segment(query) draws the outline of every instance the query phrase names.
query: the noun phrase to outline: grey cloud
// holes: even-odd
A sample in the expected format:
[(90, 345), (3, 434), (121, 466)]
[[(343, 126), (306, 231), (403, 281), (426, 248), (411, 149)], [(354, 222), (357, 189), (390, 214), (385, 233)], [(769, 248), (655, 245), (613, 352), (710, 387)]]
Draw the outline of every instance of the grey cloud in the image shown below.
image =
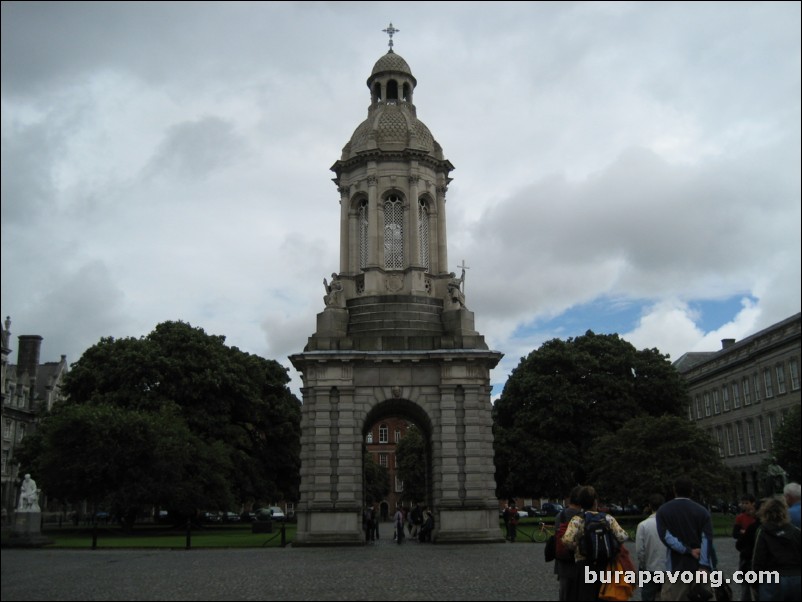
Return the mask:
[(670, 164), (646, 149), (630, 149), (605, 170), (578, 183), (556, 177), (544, 179), (495, 205), (470, 227), (470, 238), (483, 250), (479, 260), (490, 294), (479, 290), (474, 302), (494, 316), (522, 316), (562, 308), (606, 294), (653, 298), (670, 293), (684, 295), (698, 291), (718, 280), (731, 292), (742, 291), (756, 285), (748, 274), (772, 271), (770, 258), (798, 241), (798, 225), (782, 218), (794, 205), (794, 191), (784, 182), (771, 181), (761, 169), (738, 161), (724, 161), (692, 166)]
[(171, 127), (160, 144), (145, 170), (146, 175), (170, 175), (182, 178), (204, 178), (221, 168), (240, 160), (244, 149), (244, 142), (235, 132), (232, 124), (217, 117), (208, 116), (195, 121), (181, 123)]

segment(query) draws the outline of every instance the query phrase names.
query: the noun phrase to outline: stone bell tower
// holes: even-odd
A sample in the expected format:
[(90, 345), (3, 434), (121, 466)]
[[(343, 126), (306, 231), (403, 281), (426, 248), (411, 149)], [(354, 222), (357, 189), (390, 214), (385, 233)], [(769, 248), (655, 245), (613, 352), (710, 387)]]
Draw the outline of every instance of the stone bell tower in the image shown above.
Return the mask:
[(420, 428), (427, 443), (427, 500), (419, 500), (435, 510), (435, 542), (500, 540), (495, 490), (489, 372), (503, 355), (489, 349), (474, 327), (474, 314), (467, 308), (464, 292), (465, 268), (458, 276), (449, 270), (447, 254), (446, 193), (453, 168), (427, 126), (418, 119), (413, 95), (417, 82), (407, 62), (392, 50), (392, 35), (398, 31), (389, 25), (390, 49), (376, 62), (367, 81), (371, 96), (366, 120), (359, 124), (332, 168), (340, 198), (340, 270), (324, 280), (324, 309), (317, 317), (317, 328), (303, 351), (289, 358), (303, 378), (301, 484), (296, 545), (345, 545), (362, 543), (361, 510), (365, 502), (363, 490), (363, 447), (367, 430), (383, 417), (404, 416)]

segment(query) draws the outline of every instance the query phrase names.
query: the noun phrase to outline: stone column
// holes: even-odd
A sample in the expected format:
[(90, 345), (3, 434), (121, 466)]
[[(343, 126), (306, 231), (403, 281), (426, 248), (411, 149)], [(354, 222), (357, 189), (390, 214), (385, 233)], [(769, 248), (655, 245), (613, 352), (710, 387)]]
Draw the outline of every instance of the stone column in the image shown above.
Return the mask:
[(350, 225), (350, 200), (349, 196), (350, 190), (350, 186), (341, 186), (337, 188), (340, 193), (341, 216), (340, 219), (340, 266), (339, 270), (340, 274), (346, 273), (350, 272), (349, 262), (352, 247), (349, 227)]
[(421, 266), (420, 255), (420, 234), (418, 178), (417, 176), (411, 176), (408, 178), (409, 188), (410, 228), (409, 243), (410, 254), (409, 263), (410, 266)]
[(441, 273), (449, 273), (449, 269), (447, 257), (446, 213), (446, 196), (447, 186), (437, 186), (436, 190), (438, 218), (437, 219), (437, 226), (438, 238), (437, 242), (438, 266)]
[(368, 214), (369, 223), (368, 240), (369, 244), (368, 255), (368, 267), (375, 267), (383, 265), (383, 253), (378, 252), (382, 249), (380, 233), (381, 231), (380, 216), (383, 216), (383, 209), (380, 205), (377, 188), (378, 180), (376, 176), (369, 176), (367, 180), (368, 184), (368, 197), (369, 203)]

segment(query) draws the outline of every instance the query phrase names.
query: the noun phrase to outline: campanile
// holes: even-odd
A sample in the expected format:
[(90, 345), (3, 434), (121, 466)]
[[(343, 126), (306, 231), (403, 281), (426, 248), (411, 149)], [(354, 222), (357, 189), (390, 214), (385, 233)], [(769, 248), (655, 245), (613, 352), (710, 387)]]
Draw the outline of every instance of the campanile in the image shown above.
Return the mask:
[(302, 352), (289, 357), (303, 379), (301, 482), (296, 545), (356, 545), (364, 542), (360, 513), (365, 502), (363, 488), (363, 448), (367, 430), (383, 417), (402, 416), (419, 426), (426, 441), (427, 500), (418, 500), (435, 510), (435, 542), (500, 540), (495, 486), (489, 373), (503, 355), (488, 349), (483, 337), (474, 328), (474, 314), (468, 309), (464, 292), (465, 270), (459, 266), (450, 271), (447, 249), (446, 193), (453, 168), (429, 129), (418, 117), (413, 97), (417, 82), (407, 62), (393, 50), (392, 35), (400, 31), (389, 26), (390, 50), (376, 61), (366, 82), (371, 97), (366, 119), (357, 126), (333, 167), (340, 205), (340, 248), (338, 269), (324, 280), (323, 310), (317, 316), (316, 330)]

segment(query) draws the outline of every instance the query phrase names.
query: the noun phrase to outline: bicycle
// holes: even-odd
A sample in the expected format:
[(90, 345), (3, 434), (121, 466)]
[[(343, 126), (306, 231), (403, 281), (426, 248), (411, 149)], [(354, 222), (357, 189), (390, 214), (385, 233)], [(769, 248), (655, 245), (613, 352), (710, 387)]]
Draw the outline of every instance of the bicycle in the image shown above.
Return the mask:
[(533, 541), (540, 543), (546, 542), (551, 536), (555, 535), (554, 525), (548, 525), (542, 521), (540, 521), (539, 526), (540, 528), (534, 531), (532, 537)]

